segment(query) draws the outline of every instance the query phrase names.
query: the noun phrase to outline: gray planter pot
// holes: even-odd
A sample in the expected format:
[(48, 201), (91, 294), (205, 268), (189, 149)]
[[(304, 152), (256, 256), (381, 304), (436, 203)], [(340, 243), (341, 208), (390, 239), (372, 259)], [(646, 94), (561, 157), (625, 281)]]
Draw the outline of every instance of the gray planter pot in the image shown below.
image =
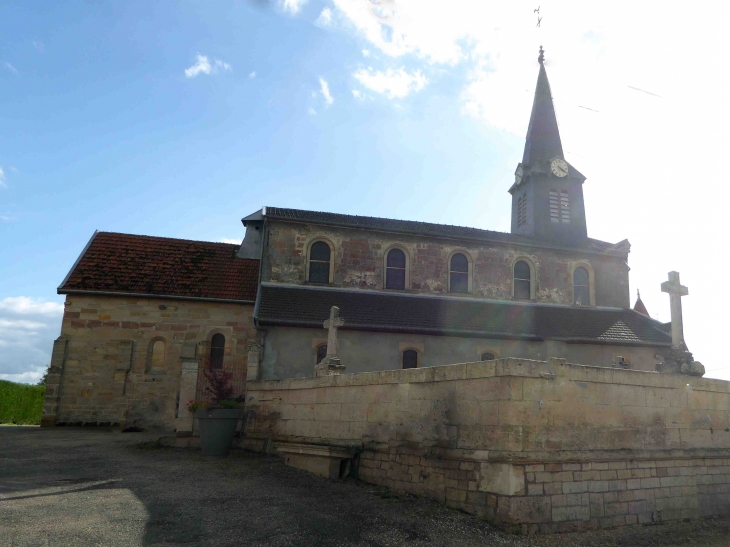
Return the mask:
[(203, 455), (208, 456), (226, 456), (229, 452), (238, 422), (244, 417), (244, 409), (198, 409), (195, 414), (195, 418), (199, 421), (200, 434), (202, 451)]

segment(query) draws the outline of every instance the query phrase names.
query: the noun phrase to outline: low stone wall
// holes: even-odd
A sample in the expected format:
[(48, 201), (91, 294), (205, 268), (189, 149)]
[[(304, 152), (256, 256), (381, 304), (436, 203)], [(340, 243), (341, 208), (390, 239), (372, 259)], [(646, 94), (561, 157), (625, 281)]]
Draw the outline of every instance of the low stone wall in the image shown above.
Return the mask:
[(346, 448), (360, 453), (353, 461), (360, 479), (399, 491), (425, 495), (480, 516), (503, 527), (522, 533), (564, 531), (719, 514), (730, 510), (730, 382), (568, 364), (555, 359), (549, 362), (503, 359), (497, 361), (307, 379), (249, 383), (247, 401), (250, 414), (247, 429), (249, 446), (315, 445), (321, 456), (321, 446)]

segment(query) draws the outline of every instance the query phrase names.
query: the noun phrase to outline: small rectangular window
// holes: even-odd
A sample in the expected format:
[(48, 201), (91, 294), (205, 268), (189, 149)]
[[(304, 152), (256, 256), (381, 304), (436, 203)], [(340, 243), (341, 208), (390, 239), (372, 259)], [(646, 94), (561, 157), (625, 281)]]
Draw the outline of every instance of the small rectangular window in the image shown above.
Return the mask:
[(402, 290), (405, 289), (405, 269), (396, 268), (392, 268), (388, 267), (386, 271), (386, 289), (398, 289)]
[(530, 291), (530, 280), (524, 280), (514, 279), (514, 298), (518, 300), (530, 300), (531, 296)]
[(315, 283), (328, 283), (329, 281), (330, 262), (322, 262), (310, 261), (309, 281)]

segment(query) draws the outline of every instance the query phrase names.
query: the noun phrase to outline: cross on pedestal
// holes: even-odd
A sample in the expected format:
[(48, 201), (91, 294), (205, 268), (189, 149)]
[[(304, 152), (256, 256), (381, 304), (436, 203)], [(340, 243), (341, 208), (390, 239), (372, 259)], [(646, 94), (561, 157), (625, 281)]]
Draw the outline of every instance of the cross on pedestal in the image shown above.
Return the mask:
[(333, 357), (337, 355), (337, 328), (344, 326), (344, 319), (339, 317), (339, 307), (333, 306), (330, 311), (330, 315), (329, 319), (324, 321), (323, 326), (328, 330), (327, 353), (327, 357)]
[(337, 356), (338, 347), (337, 332), (338, 328), (344, 326), (345, 322), (339, 315), (339, 307), (333, 306), (330, 311), (330, 317), (323, 324), (324, 328), (328, 329), (327, 355), (321, 362), (315, 365), (315, 377), (326, 376), (334, 374), (341, 374), (345, 372), (346, 367), (342, 364)]
[(661, 291), (670, 294), (671, 320), (671, 325), (672, 345), (676, 347), (680, 346), (684, 346), (681, 297), (688, 295), (688, 288), (680, 284), (680, 276), (678, 272), (673, 271), (668, 274), (669, 279), (661, 284)]

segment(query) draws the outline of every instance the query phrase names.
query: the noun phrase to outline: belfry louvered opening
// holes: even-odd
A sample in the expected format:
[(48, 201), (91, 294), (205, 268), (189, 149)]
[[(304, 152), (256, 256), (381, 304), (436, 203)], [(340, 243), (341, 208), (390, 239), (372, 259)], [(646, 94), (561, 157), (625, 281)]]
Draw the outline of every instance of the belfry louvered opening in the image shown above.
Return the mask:
[(551, 222), (558, 223), (570, 223), (570, 204), (568, 192), (565, 190), (557, 191), (551, 190), (549, 194), (550, 208), (550, 216)]
[(518, 208), (517, 214), (518, 222), (518, 227), (524, 226), (527, 222), (527, 198), (526, 194), (522, 194), (518, 199), (517, 209)]

